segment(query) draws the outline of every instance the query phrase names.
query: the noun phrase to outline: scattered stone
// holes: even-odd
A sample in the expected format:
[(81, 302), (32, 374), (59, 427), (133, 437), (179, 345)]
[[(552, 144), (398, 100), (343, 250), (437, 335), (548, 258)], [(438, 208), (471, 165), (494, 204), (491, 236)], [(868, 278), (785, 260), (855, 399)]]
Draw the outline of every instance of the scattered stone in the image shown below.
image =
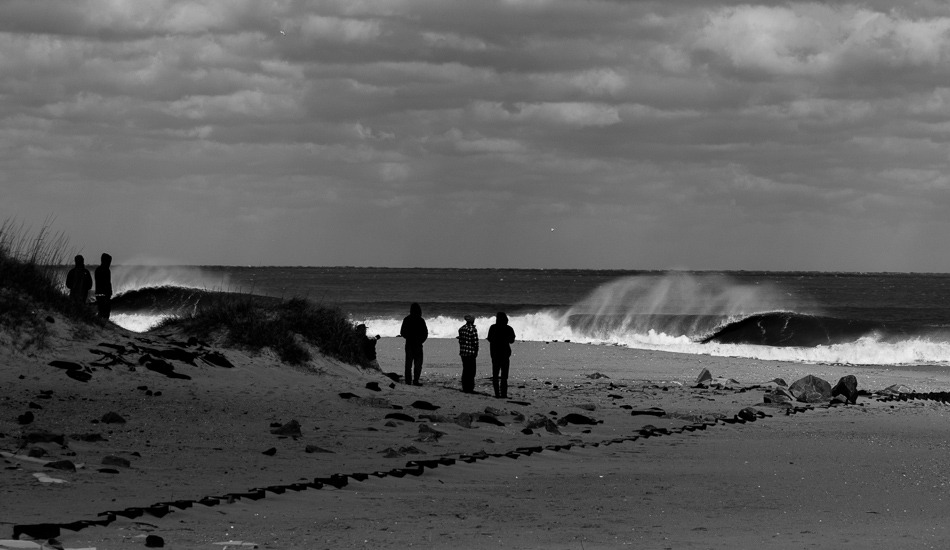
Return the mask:
[(28, 451), (28, 456), (34, 458), (39, 458), (47, 455), (48, 454), (46, 450), (40, 447), (33, 447)]
[(88, 382), (92, 378), (91, 374), (83, 371), (77, 370), (68, 370), (66, 373), (67, 376), (78, 381), (83, 382)]
[(532, 429), (528, 428), (525, 428), (521, 430), (522, 433), (526, 435), (531, 435), (534, 433)]
[(460, 413), (454, 418), (454, 423), (464, 428), (471, 428), (473, 419), (471, 414), (467, 413)]
[(845, 396), (846, 402), (856, 404), (858, 395), (857, 380), (854, 375), (848, 375), (839, 379), (837, 383), (832, 389), (831, 393), (833, 398), (840, 395)]
[(576, 413), (570, 413), (558, 420), (557, 425), (561, 426), (565, 426), (569, 424), (588, 425), (596, 425), (598, 421), (584, 415)]
[(205, 362), (213, 365), (225, 368), (234, 368), (234, 366), (221, 352), (206, 352), (201, 355), (200, 359)]
[(76, 471), (76, 467), (74, 463), (68, 460), (60, 460), (46, 463), (43, 467), (66, 471), (74, 472)]
[(432, 411), (437, 410), (442, 407), (430, 403), (426, 401), (422, 400), (417, 400), (410, 405), (411, 407), (423, 410), (430, 410)]
[(113, 455), (107, 455), (102, 459), (101, 464), (107, 466), (116, 466), (126, 468), (130, 468), (131, 464), (129, 460), (122, 457), (117, 456)]
[(108, 412), (99, 420), (103, 423), (110, 424), (125, 424), (126, 420), (121, 416), (117, 413), (113, 412)]
[(846, 404), (848, 403), (848, 399), (843, 394), (840, 394), (833, 396), (830, 402), (833, 405)]
[(589, 411), (595, 411), (597, 406), (593, 403), (581, 403), (574, 405), (578, 408)]
[(62, 434), (53, 434), (49, 432), (42, 431), (38, 432), (32, 432), (21, 437), (26, 444), (41, 443), (56, 443), (62, 446), (65, 446), (65, 436)]
[(42, 406), (31, 401), (31, 402), (28, 403), (28, 407), (31, 409), (35, 409), (42, 410), (43, 408)]
[(148, 535), (146, 538), (145, 545), (146, 547), (155, 548), (159, 548), (164, 547), (164, 541), (162, 537), (155, 535)]
[(706, 384), (712, 381), (713, 378), (711, 373), (707, 368), (703, 368), (696, 380), (696, 384)]
[(327, 450), (315, 445), (308, 445), (304, 448), (306, 453), (328, 453), (333, 454), (333, 451)]
[(33, 412), (28, 411), (18, 416), (17, 420), (19, 424), (24, 425), (32, 423), (35, 419)]
[(407, 414), (403, 413), (390, 413), (384, 416), (385, 419), (390, 419), (408, 422), (416, 422), (415, 418)]
[(486, 414), (473, 413), (471, 416), (472, 420), (476, 421), (490, 424), (498, 426), (504, 426), (505, 424), (496, 417), (494, 415)]
[(666, 415), (665, 410), (655, 407), (651, 407), (647, 409), (631, 410), (631, 416), (651, 416), (662, 417)]
[(395, 421), (391, 420), (384, 424), (385, 427), (398, 427), (398, 425)]
[(439, 440), (445, 433), (432, 428), (426, 424), (421, 424), (419, 427), (419, 435), (416, 439), (416, 441), (425, 442), (434, 442)]
[(609, 376), (606, 375), (598, 372), (594, 372), (594, 373), (585, 376), (588, 378), (591, 379), (609, 379)]
[(832, 398), (832, 387), (827, 381), (812, 375), (807, 375), (792, 384), (789, 388), (790, 393), (800, 402), (811, 403), (827, 402)]
[(297, 437), (301, 436), (301, 427), (298, 421), (292, 419), (292, 420), (281, 426), (270, 431), (272, 434), (291, 437)]
[(504, 411), (501, 410), (490, 406), (487, 406), (484, 410), (485, 413), (490, 415), (497, 416), (495, 417), (504, 415)]
[(380, 452), (383, 456), (383, 458), (398, 458), (406, 455), (391, 447), (390, 447)]
[(97, 470), (100, 473), (114, 474), (118, 474), (119, 472), (118, 470), (111, 468), (101, 468)]
[(262, 454), (269, 456), (274, 456), (277, 452), (276, 448), (271, 448), (262, 452)]
[(914, 390), (907, 386), (902, 384), (894, 384), (878, 392), (879, 394), (895, 396), (897, 395), (913, 393)]
[(345, 399), (357, 398), (360, 397), (355, 394), (348, 392), (344, 392), (339, 394), (339, 397)]
[(369, 382), (364, 386), (369, 390), (377, 392), (381, 391), (381, 387), (380, 389), (378, 382)]
[(526, 429), (536, 429), (543, 428), (548, 432), (554, 434), (560, 434), (559, 430), (554, 421), (542, 414), (535, 414), (526, 424)]
[(89, 433), (85, 434), (71, 434), (68, 439), (80, 441), (89, 442), (108, 441), (101, 434), (95, 433)]
[(402, 377), (398, 374), (394, 373), (384, 373), (385, 376), (389, 378), (394, 382), (398, 382), (400, 381)]
[(742, 419), (748, 422), (754, 422), (758, 417), (757, 412), (752, 407), (747, 407), (742, 409), (738, 412), (737, 417)]

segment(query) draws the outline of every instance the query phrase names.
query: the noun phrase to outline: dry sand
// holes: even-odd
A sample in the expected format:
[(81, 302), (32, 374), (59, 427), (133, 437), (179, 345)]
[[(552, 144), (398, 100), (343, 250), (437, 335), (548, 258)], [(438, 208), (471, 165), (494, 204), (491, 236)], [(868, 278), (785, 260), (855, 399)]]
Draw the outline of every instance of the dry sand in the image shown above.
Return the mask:
[[(743, 388), (780, 376), (790, 382), (812, 373), (833, 383), (846, 374), (856, 375), (861, 389), (873, 391), (900, 382), (920, 392), (950, 389), (949, 377), (937, 368), (891, 368), (811, 365), (686, 355), (566, 343), (515, 343), (509, 401), (490, 398), (490, 360), (480, 356), (476, 395), (459, 392), (460, 364), (455, 340), (428, 341), (422, 387), (393, 386), (385, 375), (321, 359), (303, 369), (281, 365), (273, 356), (219, 348), (235, 368), (169, 360), (175, 371), (191, 379), (171, 378), (138, 364), (143, 349), (175, 349), (170, 337), (106, 331), (77, 339), (60, 319), (51, 349), (29, 355), (0, 352), (0, 451), (19, 454), (0, 460), (0, 539), (12, 539), (15, 526), (115, 518), (113, 522), (76, 531), (62, 528), (57, 539), (65, 548), (143, 548), (148, 535), (159, 535), (170, 548), (237, 548), (236, 540), (265, 548), (717, 548), (943, 548), (950, 544), (946, 405), (933, 401), (885, 402), (864, 398), (856, 406), (820, 407), (788, 416), (781, 410), (761, 407), (770, 417), (743, 424), (718, 423), (702, 430), (621, 441), (648, 425), (674, 430), (761, 403), (764, 390)], [(428, 467), (421, 476), (349, 478), (346, 487), (265, 492), (263, 499), (225, 497), (258, 488), (308, 482), (338, 474), (385, 472), (406, 467), (408, 461), (460, 457), (480, 452), (501, 455), (525, 447), (543, 447), (545, 451)], [(424, 414), (484, 413), (488, 406), (499, 410), (504, 427), (477, 421), (470, 427), (419, 418)], [(168, 515), (121, 516), (126, 509), (211, 496), (225, 498), (219, 506), (169, 507)], [(571, 413), (582, 414), (601, 423), (559, 426), (560, 435), (539, 428), (524, 434), (525, 422), (539, 413), (555, 420)], [(379, 361), (387, 372), (402, 372), (401, 340), (384, 338), (379, 345)], [(695, 389), (693, 382), (704, 366), (717, 376), (742, 382), (732, 389)], [(102, 343), (122, 345), (135, 370), (119, 363), (107, 369), (92, 364), (112, 349)], [(49, 365), (55, 359), (87, 366), (93, 377), (84, 383)], [(21, 435), (44, 431), (65, 436), (65, 443), (19, 444)], [(272, 426), (294, 420), (303, 427), (297, 438), (271, 434)], [(42, 461), (67, 459), (81, 466), (74, 472), (49, 469)], [(422, 424), (444, 433), (437, 441), (418, 441)], [(388, 458), (385, 451), (410, 447), (425, 453)], [(125, 457), (131, 467), (102, 465), (105, 456)], [(111, 411), (127, 419), (125, 424), (105, 424), (100, 419)], [(665, 410), (665, 417), (630, 414), (651, 406)], [(440, 406), (436, 412), (411, 407), (419, 399)], [(410, 414), (416, 422), (387, 420), (389, 413)], [(31, 461), (22, 457), (34, 447), (49, 454)], [(106, 441), (72, 440), (73, 435), (100, 434)], [(22, 426), (16, 418), (30, 410), (36, 419)], [(38, 472), (66, 483), (41, 483)], [(305, 452), (308, 444), (331, 452)]]

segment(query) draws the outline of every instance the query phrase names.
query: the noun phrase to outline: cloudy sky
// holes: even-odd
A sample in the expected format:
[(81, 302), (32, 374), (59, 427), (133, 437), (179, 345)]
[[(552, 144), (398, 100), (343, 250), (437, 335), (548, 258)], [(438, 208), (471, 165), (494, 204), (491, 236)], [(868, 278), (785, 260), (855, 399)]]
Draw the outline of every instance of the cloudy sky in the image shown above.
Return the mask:
[(300, 0), (138, 1), (108, 0), (0, 0), (0, 215), (40, 227), (48, 216), (88, 258), (108, 250), (118, 263), (163, 262), (177, 264), (918, 271), (950, 271), (950, 7), (946, 0), (733, 3), (714, 0)]

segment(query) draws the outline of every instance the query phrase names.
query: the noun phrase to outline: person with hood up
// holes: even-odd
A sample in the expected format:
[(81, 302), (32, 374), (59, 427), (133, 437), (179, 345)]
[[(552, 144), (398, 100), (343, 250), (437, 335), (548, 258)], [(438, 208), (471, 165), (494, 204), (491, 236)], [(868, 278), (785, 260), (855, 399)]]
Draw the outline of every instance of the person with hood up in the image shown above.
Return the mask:
[(70, 298), (80, 304), (85, 303), (88, 297), (88, 293), (91, 289), (93, 285), (92, 278), (88, 270), (84, 265), (84, 259), (82, 255), (77, 255), (75, 258), (75, 267), (68, 272), (65, 283), (69, 291)]
[(476, 370), (476, 360), (479, 345), (477, 329), (474, 324), (474, 316), (467, 314), (464, 317), (466, 324), (459, 328), (458, 332), (459, 348), (459, 352), (462, 362), (462, 372), (461, 379), (462, 391), (465, 393), (474, 393)]
[(495, 398), (507, 398), (507, 384), (511, 352), (510, 344), (515, 341), (515, 332), (508, 324), (508, 316), (503, 312), (497, 312), (496, 323), (489, 328), (487, 339), (490, 345), (490, 353), (492, 364), (492, 380)]
[(112, 293), (111, 272), (110, 268), (112, 259), (111, 255), (104, 253), (101, 256), (101, 264), (94, 270), (95, 284), (95, 293), (96, 303), (98, 310), (98, 317), (108, 320), (111, 313), (111, 299)]
[(410, 305), (410, 314), (403, 320), (400, 331), (400, 336), (406, 340), (405, 349), (406, 356), (405, 365), (405, 384), (421, 385), (419, 381), (422, 369), (423, 357), (423, 344), (428, 336), (427, 326), (422, 316), (421, 306), (416, 302)]

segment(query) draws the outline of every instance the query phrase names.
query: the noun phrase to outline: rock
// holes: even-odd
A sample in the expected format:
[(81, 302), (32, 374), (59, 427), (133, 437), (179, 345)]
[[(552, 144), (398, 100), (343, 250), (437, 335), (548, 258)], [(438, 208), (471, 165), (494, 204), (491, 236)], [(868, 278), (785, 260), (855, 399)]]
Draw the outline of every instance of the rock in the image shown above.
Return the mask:
[(603, 374), (598, 372), (594, 372), (594, 373), (585, 376), (588, 378), (591, 379), (609, 379), (609, 376)]
[(221, 352), (205, 352), (200, 357), (201, 360), (212, 365), (227, 368), (234, 368), (234, 366)]
[(40, 447), (33, 447), (28, 451), (28, 456), (34, 458), (39, 458), (47, 455), (48, 454), (46, 450)]
[(752, 407), (747, 407), (742, 409), (737, 413), (737, 417), (748, 422), (754, 422), (758, 417), (757, 412)]
[(589, 411), (595, 411), (597, 406), (593, 403), (581, 403), (574, 405), (578, 408)]
[(426, 419), (434, 423), (440, 423), (451, 422), (454, 420), (445, 414), (423, 414), (419, 415), (419, 419)]
[(841, 378), (833, 388), (831, 393), (832, 397), (843, 395), (848, 403), (856, 404), (858, 395), (857, 380), (854, 375), (848, 375)]
[(558, 420), (557, 425), (560, 426), (567, 426), (568, 424), (589, 425), (597, 425), (597, 421), (587, 416), (575, 413), (570, 413)]
[(792, 384), (788, 389), (798, 402), (812, 403), (826, 402), (831, 399), (832, 386), (827, 381), (812, 375), (807, 375)]
[(464, 428), (471, 428), (473, 419), (471, 414), (465, 413), (461, 413), (454, 418), (454, 423)]
[(390, 420), (384, 424), (384, 426), (389, 427), (398, 427), (398, 424), (392, 420)]
[(638, 416), (643, 415), (661, 417), (666, 415), (666, 412), (662, 409), (654, 407), (651, 407), (647, 409), (631, 410), (631, 416)]
[(848, 403), (848, 399), (843, 394), (840, 394), (833, 396), (830, 402), (832, 405), (846, 404)]
[(304, 448), (306, 453), (328, 453), (333, 454), (333, 451), (327, 450), (322, 448), (315, 445), (308, 445)]
[(72, 434), (68, 437), (73, 440), (77, 440), (86, 442), (90, 442), (107, 441), (101, 434), (95, 433), (89, 433), (85, 434)]
[(121, 457), (112, 455), (108, 455), (103, 458), (101, 462), (102, 465), (111, 466), (116, 466), (126, 468), (130, 468), (131, 464), (129, 460)]
[(393, 382), (398, 382), (400, 381), (402, 377), (398, 374), (394, 373), (383, 373), (386, 377), (390, 378)]
[(440, 406), (435, 405), (423, 400), (417, 400), (410, 405), (411, 407), (423, 410), (432, 410), (430, 411), (439, 410)]
[(59, 460), (61, 461), (48, 462), (43, 467), (66, 471), (74, 472), (76, 471), (76, 467), (74, 463), (68, 460)]
[(380, 389), (378, 382), (369, 382), (364, 386), (369, 390), (377, 392), (381, 391), (381, 387)]
[(344, 392), (339, 394), (339, 397), (346, 399), (356, 398), (359, 397), (359, 396), (350, 392)]
[(273, 429), (269, 432), (272, 434), (291, 437), (296, 437), (301, 436), (301, 427), (298, 421), (292, 419), (292, 420), (278, 428)]
[(277, 452), (276, 448), (271, 448), (262, 452), (262, 454), (269, 456), (274, 456)]
[(32, 411), (28, 411), (18, 416), (17, 420), (19, 424), (24, 425), (32, 423), (36, 419)]
[(162, 537), (155, 535), (150, 535), (146, 536), (145, 547), (156, 548), (164, 547), (164, 541)]
[(100, 420), (101, 422), (109, 424), (125, 424), (126, 420), (121, 416), (117, 413), (113, 412), (107, 412)]
[(426, 424), (421, 424), (419, 427), (419, 434), (415, 441), (426, 442), (434, 442), (444, 435), (445, 433), (432, 428)]
[(696, 384), (705, 384), (710, 382), (713, 378), (710, 372), (707, 368), (703, 368), (696, 380)]
[(490, 424), (498, 426), (504, 426), (505, 424), (496, 417), (494, 415), (473, 413), (471, 416), (473, 421), (476, 421)]
[(403, 413), (390, 413), (384, 416), (385, 419), (390, 419), (402, 421), (407, 422), (416, 422), (415, 418), (407, 414)]
[(791, 396), (787, 395), (787, 392), (783, 392), (773, 391), (765, 394), (763, 398), (763, 402), (769, 404), (775, 404), (790, 403), (794, 400)]
[(43, 408), (42, 406), (32, 401), (28, 403), (28, 408), (33, 409), (42, 410)]
[(54, 434), (43, 431), (38, 432), (31, 432), (21, 437), (27, 444), (40, 443), (56, 443), (62, 446), (65, 446), (65, 436), (62, 434)]
[(505, 412), (501, 410), (494, 407), (488, 406), (484, 409), (484, 413), (494, 416), (502, 416)]
[(535, 429), (544, 428), (547, 432), (555, 434), (560, 434), (558, 427), (553, 420), (542, 414), (535, 414), (526, 424), (526, 428), (531, 429)]
[(404, 454), (391, 447), (390, 447), (380, 452), (383, 454), (383, 458), (397, 458), (405, 456)]
[(877, 392), (884, 395), (889, 395), (894, 396), (902, 394), (906, 394), (913, 393), (914, 390), (907, 386), (902, 384), (895, 384)]

